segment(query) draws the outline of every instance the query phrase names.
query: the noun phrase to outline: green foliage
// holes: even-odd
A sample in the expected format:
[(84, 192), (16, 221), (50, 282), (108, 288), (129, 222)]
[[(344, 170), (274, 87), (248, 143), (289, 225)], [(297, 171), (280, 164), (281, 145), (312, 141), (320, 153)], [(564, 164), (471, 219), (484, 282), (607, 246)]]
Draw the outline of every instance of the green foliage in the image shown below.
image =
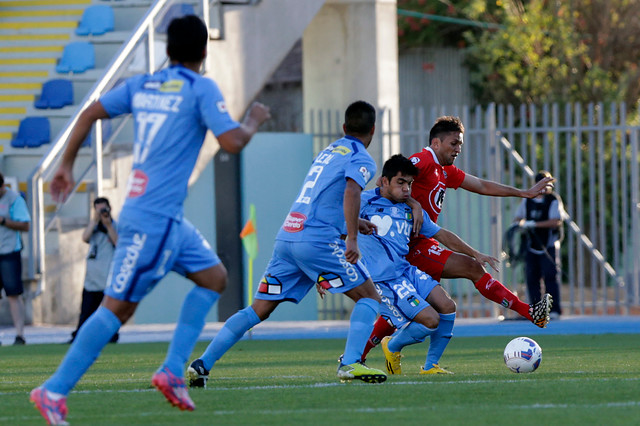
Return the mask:
[[(403, 376), (390, 376), (386, 383), (375, 385), (360, 383), (341, 384), (336, 378), (337, 357), (344, 348), (344, 340), (241, 341), (220, 360), (212, 372), (208, 388), (189, 391), (198, 408), (193, 412), (182, 412), (170, 406), (159, 393), (150, 387), (150, 376), (164, 358), (167, 343), (110, 345), (68, 398), (69, 420), (72, 424), (112, 425), (131, 424), (239, 424), (283, 425), (288, 424), (323, 425), (336, 424), (422, 424), (429, 418), (441, 425), (584, 424), (635, 424), (640, 416), (640, 402), (637, 391), (640, 378), (640, 359), (637, 355), (640, 334), (618, 335), (534, 336), (543, 349), (543, 363), (535, 373), (518, 375), (510, 372), (502, 361), (502, 349), (513, 336), (454, 338), (445, 353), (442, 364), (457, 374), (444, 377), (418, 376), (418, 369), (424, 361), (427, 344), (409, 346), (403, 352)], [(45, 422), (28, 401), (28, 390), (42, 383), (56, 368), (68, 346), (60, 345), (29, 345), (22, 347), (2, 347), (0, 361), (1, 424), (36, 425)], [(380, 349), (370, 353), (369, 365), (385, 368)], [(209, 342), (200, 342), (195, 351), (198, 355)]]
[(467, 59), (467, 65), (471, 72), (472, 88), (477, 99), (484, 104), (492, 102), (505, 104), (567, 102), (625, 102), (634, 106), (640, 94), (639, 71), (637, 65), (640, 53), (640, 39), (637, 35), (638, 14), (640, 10), (640, 3), (627, 0), (598, 1), (586, 0), (575, 0), (571, 2), (551, 2), (540, 0), (532, 0), (524, 5), (516, 0), (505, 18), (503, 29), (478, 33), (467, 32), (466, 37), (470, 46)]
[[(445, 46), (462, 47), (466, 45), (465, 33), (470, 32), (474, 34), (479, 34), (485, 31), (477, 27), (441, 21), (424, 17), (405, 16), (398, 14), (398, 31), (399, 45), (401, 49), (414, 47), (435, 46)], [(448, 1), (444, 0), (437, 1), (431, 0), (397, 0), (398, 9), (446, 18), (454, 18), (467, 20), (482, 24), (496, 24), (501, 21), (504, 14), (502, 6), (502, 1), (468, 0)]]

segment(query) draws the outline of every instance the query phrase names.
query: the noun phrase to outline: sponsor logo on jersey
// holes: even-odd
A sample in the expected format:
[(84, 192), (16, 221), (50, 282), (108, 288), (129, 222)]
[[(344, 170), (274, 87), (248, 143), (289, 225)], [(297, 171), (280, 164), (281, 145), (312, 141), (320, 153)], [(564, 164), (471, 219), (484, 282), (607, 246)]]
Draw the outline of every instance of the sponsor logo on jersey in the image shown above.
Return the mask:
[(144, 246), (147, 238), (146, 234), (140, 234), (136, 233), (133, 237), (133, 242), (125, 248), (125, 256), (122, 262), (118, 273), (113, 284), (113, 290), (118, 293), (122, 292), (125, 288), (136, 266), (140, 253)]
[(162, 92), (169, 93), (173, 92), (173, 93), (181, 91), (184, 84), (184, 80), (170, 80), (163, 83), (159, 90)]
[(146, 188), (148, 184), (148, 177), (142, 170), (134, 169), (129, 177), (127, 184), (127, 198), (134, 198), (138, 197), (142, 195), (146, 192)]
[(148, 81), (144, 83), (143, 88), (143, 89), (148, 90), (159, 90), (162, 84), (162, 82), (158, 81)]
[(323, 288), (327, 290), (331, 288), (338, 288), (343, 286), (344, 284), (342, 280), (338, 275), (331, 273), (321, 273), (317, 279), (317, 283)]
[(410, 159), (413, 164), (415, 165), (419, 163), (420, 162), (420, 158), (416, 157), (411, 157)]
[(371, 175), (370, 171), (364, 166), (359, 167), (359, 171), (362, 175), (365, 181), (365, 182), (369, 182)]
[(282, 293), (282, 283), (275, 277), (269, 274), (263, 277), (259, 285), (258, 292), (260, 293), (272, 295), (278, 295)]
[(352, 151), (351, 150), (344, 146), (337, 146), (330, 152), (335, 153), (337, 153), (343, 155), (343, 156), (348, 154)]
[(282, 228), (285, 231), (290, 233), (301, 232), (304, 228), (304, 223), (307, 218), (304, 214), (297, 212), (290, 212), (286, 218)]
[(220, 113), (227, 113), (227, 107), (225, 101), (218, 101), (216, 104), (217, 108)]
[(416, 297), (412, 295), (407, 298), (407, 302), (412, 306), (414, 307), (419, 305), (420, 302), (419, 301)]
[(443, 205), (446, 189), (446, 185), (442, 182), (438, 182), (436, 186), (432, 189), (429, 195), (429, 201), (431, 209), (438, 214), (441, 210)]

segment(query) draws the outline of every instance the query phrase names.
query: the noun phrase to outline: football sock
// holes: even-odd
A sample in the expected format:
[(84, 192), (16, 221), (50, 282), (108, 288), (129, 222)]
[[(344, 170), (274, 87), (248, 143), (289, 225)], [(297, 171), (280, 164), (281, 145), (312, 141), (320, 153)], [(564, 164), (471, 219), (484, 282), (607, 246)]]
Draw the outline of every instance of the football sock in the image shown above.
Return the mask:
[(395, 335), (391, 339), (388, 344), (388, 349), (392, 352), (399, 352), (406, 346), (423, 342), (427, 337), (437, 330), (435, 329), (429, 328), (417, 322), (412, 322), (403, 328)]
[(380, 316), (375, 323), (373, 330), (368, 340), (362, 355), (361, 361), (365, 361), (366, 357), (369, 352), (373, 347), (377, 346), (384, 337), (392, 335), (396, 330), (387, 320)]
[(379, 306), (379, 302), (369, 298), (361, 298), (355, 305), (350, 318), (350, 324), (342, 364), (347, 365), (354, 363), (360, 360), (365, 346), (373, 328), (373, 324), (378, 314)]
[(247, 331), (262, 321), (260, 319), (251, 306), (249, 306), (239, 311), (228, 319), (222, 328), (214, 338), (200, 358), (203, 362), (205, 368), (209, 370), (213, 367), (214, 363), (219, 359), (236, 343), (240, 340), (246, 331)]
[(61, 394), (66, 396), (89, 368), (112, 337), (120, 329), (121, 323), (114, 313), (101, 305), (96, 311), (83, 325), (79, 330), (75, 340), (72, 344), (56, 372), (42, 386), (49, 391)]
[(455, 319), (457, 314), (455, 313), (444, 314), (440, 314), (440, 319), (439, 326), (431, 336), (430, 339), (430, 344), (425, 363), (425, 370), (431, 368), (433, 364), (438, 364), (441, 357), (446, 347), (452, 338)]
[(179, 377), (183, 376), (184, 367), (205, 324), (205, 318), (211, 308), (221, 295), (217, 292), (203, 287), (195, 286), (187, 295), (184, 300), (180, 315), (164, 364), (173, 374)]
[(529, 305), (523, 302), (500, 282), (492, 278), (489, 273), (485, 273), (478, 281), (474, 283), (477, 290), (486, 298), (502, 306), (512, 310), (531, 321), (532, 317), (529, 313)]

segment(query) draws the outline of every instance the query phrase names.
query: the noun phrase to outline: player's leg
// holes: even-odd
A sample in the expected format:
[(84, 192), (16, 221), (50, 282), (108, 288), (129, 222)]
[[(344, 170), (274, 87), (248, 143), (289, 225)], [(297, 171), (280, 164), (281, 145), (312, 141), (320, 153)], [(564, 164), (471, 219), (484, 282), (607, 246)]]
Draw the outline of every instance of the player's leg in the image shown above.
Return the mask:
[(391, 324), (383, 317), (379, 316), (374, 325), (372, 333), (369, 337), (361, 358), (361, 362), (365, 362), (367, 356), (371, 349), (377, 346), (381, 342), (384, 337), (391, 336), (395, 332), (396, 328)]
[(11, 317), (16, 331), (14, 345), (25, 344), (24, 334), (25, 312), (24, 301), (22, 297), (24, 290), (22, 282), (22, 272), (20, 251), (16, 251), (11, 253), (0, 256), (0, 275), (2, 279), (4, 289), (9, 301)]
[(437, 286), (432, 290), (427, 298), (427, 302), (436, 309), (439, 314), (439, 324), (437, 329), (431, 335), (429, 348), (424, 366), (421, 370), (420, 374), (453, 374), (439, 366), (440, 359), (452, 337), (456, 313), (456, 304), (441, 286)]

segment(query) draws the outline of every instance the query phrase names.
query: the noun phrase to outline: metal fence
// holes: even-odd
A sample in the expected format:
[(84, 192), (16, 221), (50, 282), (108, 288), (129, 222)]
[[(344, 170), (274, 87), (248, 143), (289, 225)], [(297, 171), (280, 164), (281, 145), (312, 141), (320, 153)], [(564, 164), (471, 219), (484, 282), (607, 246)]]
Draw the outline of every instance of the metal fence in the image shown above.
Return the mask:
[[(526, 189), (533, 184), (533, 176), (540, 169), (549, 170), (556, 178), (555, 189), (563, 200), (568, 217), (565, 221), (565, 237), (561, 250), (562, 262), (560, 274), (563, 314), (580, 315), (640, 314), (640, 168), (638, 119), (630, 120), (625, 104), (540, 105), (439, 108), (413, 108), (393, 114), (387, 110), (381, 111), (377, 138), (369, 149), (379, 165), (391, 154), (400, 152), (408, 156), (428, 146), (428, 131), (437, 117), (443, 115), (458, 115), (466, 126), (463, 152), (455, 164), (472, 175)], [(447, 191), (447, 201), (438, 224), (455, 232), (477, 249), (496, 256), (503, 252), (503, 237), (512, 220), (520, 199), (484, 197), (463, 190)], [(514, 314), (481, 297), (468, 280), (443, 280), (443, 285), (458, 303), (458, 315), (465, 317), (503, 316), (514, 319)], [(310, 114), (308, 131), (314, 135), (317, 151), (341, 135), (341, 116), (337, 112), (314, 111)], [(492, 274), (526, 300), (522, 265), (507, 265), (504, 261), (500, 272)], [(320, 319), (344, 318), (350, 305), (346, 298), (319, 300)]]

